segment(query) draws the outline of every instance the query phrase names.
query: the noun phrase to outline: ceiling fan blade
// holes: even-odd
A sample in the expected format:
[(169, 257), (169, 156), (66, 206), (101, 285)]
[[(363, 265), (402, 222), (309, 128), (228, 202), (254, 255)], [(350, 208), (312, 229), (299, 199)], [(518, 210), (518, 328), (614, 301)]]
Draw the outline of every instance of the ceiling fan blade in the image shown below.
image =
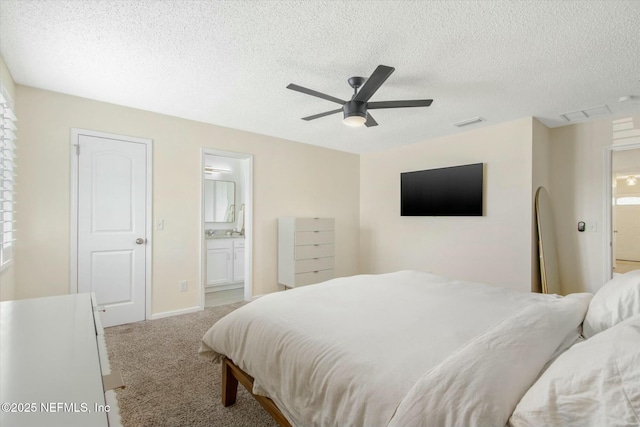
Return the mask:
[(371, 115), (371, 114), (367, 112), (367, 115), (365, 125), (367, 127), (378, 126), (378, 124), (375, 120)]
[(318, 92), (310, 89), (293, 84), (289, 84), (286, 89), (289, 89), (320, 98), (337, 103), (343, 105), (346, 101), (333, 97), (329, 95)]
[(342, 109), (342, 108), (334, 110), (333, 110), (306, 117), (303, 117), (302, 120), (308, 121), (312, 120), (326, 116), (340, 112), (344, 111)]
[(415, 100), (393, 101), (371, 102), (367, 104), (367, 109), (378, 109), (395, 108), (418, 107), (427, 107), (432, 104), (433, 100), (429, 99), (423, 100)]
[(396, 70), (392, 67), (385, 66), (380, 64), (360, 89), (353, 99), (355, 101), (363, 102), (367, 102), (387, 79), (387, 78)]

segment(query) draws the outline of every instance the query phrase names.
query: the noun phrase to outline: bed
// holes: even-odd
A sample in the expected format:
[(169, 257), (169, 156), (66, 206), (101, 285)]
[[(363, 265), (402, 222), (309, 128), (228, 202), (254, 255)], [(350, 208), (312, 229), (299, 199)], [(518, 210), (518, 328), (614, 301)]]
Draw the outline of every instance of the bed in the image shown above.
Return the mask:
[[(575, 349), (592, 340), (579, 343), (582, 325), (593, 301), (591, 294), (575, 294), (564, 297), (521, 292), (484, 284), (460, 281), (415, 271), (403, 271), (395, 273), (338, 278), (319, 284), (264, 296), (234, 311), (217, 322), (202, 338), (200, 354), (223, 365), (223, 404), (230, 405), (235, 401), (235, 389), (239, 380), (283, 426), (372, 426), (539, 425), (541, 405), (548, 405), (539, 397), (548, 393), (544, 385), (528, 394), (548, 373), (563, 374), (551, 369)], [(622, 342), (640, 342), (640, 301), (635, 314), (633, 304), (626, 314), (603, 323), (618, 323), (626, 328)], [(632, 394), (620, 413), (633, 420), (634, 414), (640, 414), (640, 394), (638, 390), (637, 401)], [(631, 357), (623, 363), (640, 363), (638, 355), (625, 350)], [(631, 278), (640, 288), (640, 274)], [(640, 384), (639, 378), (631, 378), (632, 384)], [(563, 424), (546, 425), (573, 425), (562, 417)]]

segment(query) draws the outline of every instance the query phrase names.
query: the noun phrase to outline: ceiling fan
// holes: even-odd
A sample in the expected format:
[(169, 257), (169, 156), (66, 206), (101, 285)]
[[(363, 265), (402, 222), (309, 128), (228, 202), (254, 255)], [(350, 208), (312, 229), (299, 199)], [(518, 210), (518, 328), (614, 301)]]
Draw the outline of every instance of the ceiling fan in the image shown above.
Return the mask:
[(434, 101), (430, 99), (418, 100), (368, 102), (369, 100), (387, 79), (395, 70), (393, 67), (379, 65), (368, 79), (361, 77), (352, 77), (348, 79), (349, 85), (355, 90), (351, 100), (347, 101), (294, 84), (289, 84), (286, 88), (337, 103), (342, 105), (342, 108), (302, 118), (302, 120), (309, 121), (343, 111), (343, 122), (350, 126), (360, 126), (364, 124), (367, 127), (377, 126), (378, 124), (367, 110), (378, 109), (416, 107), (428, 107)]

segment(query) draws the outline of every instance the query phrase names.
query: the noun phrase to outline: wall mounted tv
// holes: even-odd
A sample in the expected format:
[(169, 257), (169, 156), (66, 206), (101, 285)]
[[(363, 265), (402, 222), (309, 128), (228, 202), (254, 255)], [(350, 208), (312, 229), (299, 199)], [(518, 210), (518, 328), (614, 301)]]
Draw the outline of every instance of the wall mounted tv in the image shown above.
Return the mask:
[(401, 216), (483, 216), (483, 163), (465, 165), (401, 173)]

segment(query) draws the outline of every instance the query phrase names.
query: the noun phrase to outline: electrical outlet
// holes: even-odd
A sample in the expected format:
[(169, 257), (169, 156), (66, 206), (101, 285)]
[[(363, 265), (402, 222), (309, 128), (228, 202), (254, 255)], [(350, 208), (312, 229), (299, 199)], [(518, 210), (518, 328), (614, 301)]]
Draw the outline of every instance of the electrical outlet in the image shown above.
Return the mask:
[(164, 228), (164, 220), (160, 219), (157, 219), (156, 222), (155, 226), (156, 230), (163, 230)]
[(179, 285), (180, 292), (186, 292), (188, 289), (188, 282), (186, 281), (181, 281), (180, 280)]

